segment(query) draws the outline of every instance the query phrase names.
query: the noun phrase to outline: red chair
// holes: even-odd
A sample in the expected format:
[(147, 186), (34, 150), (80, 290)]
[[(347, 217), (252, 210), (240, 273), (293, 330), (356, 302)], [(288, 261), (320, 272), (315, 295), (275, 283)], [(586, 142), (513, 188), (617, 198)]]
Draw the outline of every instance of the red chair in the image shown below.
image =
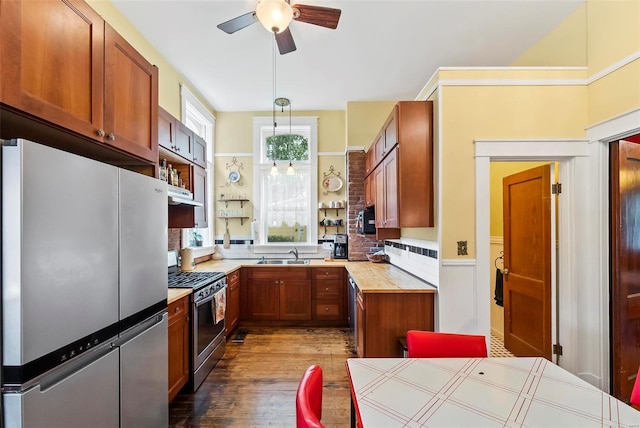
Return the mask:
[(324, 428), (320, 421), (321, 420), (323, 385), (323, 377), (321, 367), (317, 365), (312, 365), (305, 371), (298, 388), (296, 398), (296, 424), (297, 428)]
[(487, 353), (485, 336), (477, 335), (457, 334), (423, 331), (411, 330), (407, 332), (407, 345), (409, 358), (447, 358), (476, 357), (487, 358)]
[(640, 367), (638, 371), (638, 372), (631, 395), (630, 402), (632, 404), (636, 406), (640, 406)]

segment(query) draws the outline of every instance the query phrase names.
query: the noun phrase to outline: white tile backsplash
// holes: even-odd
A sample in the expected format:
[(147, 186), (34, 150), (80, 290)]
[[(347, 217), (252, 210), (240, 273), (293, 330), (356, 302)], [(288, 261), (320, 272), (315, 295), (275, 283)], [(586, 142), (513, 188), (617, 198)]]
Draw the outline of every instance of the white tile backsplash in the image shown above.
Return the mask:
[[(385, 252), (387, 255), (390, 263), (426, 281), (435, 286), (439, 286), (439, 247), (437, 242), (405, 238), (394, 240), (389, 240), (385, 241)], [(430, 255), (418, 254), (423, 252), (430, 253)]]

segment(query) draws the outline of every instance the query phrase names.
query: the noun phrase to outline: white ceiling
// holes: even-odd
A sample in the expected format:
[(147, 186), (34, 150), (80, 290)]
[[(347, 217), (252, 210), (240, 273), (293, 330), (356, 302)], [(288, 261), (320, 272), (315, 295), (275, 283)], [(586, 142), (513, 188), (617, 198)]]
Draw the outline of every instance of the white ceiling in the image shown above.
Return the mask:
[[(292, 110), (345, 110), (347, 101), (388, 100), (413, 100), (439, 66), (507, 66), (582, 4), (584, 0), (420, 0), (407, 1), (321, 0), (291, 0), (296, 3), (339, 8), (342, 12), (338, 28), (334, 30), (294, 21), (289, 25), (298, 50), (285, 55), (276, 54), (277, 96), (291, 99)], [(230, 35), (219, 30), (215, 25), (256, 9), (257, 0), (112, 0), (115, 5), (156, 49), (183, 75), (187, 78), (217, 111), (271, 111), (273, 98), (272, 55), (273, 37), (259, 22)]]

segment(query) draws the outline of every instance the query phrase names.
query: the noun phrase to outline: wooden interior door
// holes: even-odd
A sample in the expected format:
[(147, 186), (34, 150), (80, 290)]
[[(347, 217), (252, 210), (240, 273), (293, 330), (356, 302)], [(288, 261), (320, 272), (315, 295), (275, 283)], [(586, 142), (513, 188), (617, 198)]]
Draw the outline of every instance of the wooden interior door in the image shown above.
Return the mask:
[(516, 356), (539, 356), (551, 360), (552, 343), (551, 318), (551, 192), (550, 165), (548, 164), (503, 178), (504, 264), (505, 269), (504, 282), (504, 331), (505, 347)]
[(638, 221), (640, 214), (640, 145), (629, 141), (620, 141), (611, 144), (610, 150), (611, 170), (610, 174), (611, 218), (611, 290), (610, 301), (611, 333), (612, 395), (622, 400), (629, 400), (640, 362), (640, 225)]

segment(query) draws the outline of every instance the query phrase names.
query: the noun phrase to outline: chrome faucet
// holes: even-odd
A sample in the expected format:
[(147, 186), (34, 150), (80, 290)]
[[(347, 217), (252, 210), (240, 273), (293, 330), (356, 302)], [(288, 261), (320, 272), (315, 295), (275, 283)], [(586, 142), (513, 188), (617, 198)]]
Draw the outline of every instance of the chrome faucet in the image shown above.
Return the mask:
[(293, 247), (295, 248), (291, 250), (290, 249), (289, 254), (293, 254), (295, 258), (296, 262), (298, 259), (298, 252), (297, 248)]

